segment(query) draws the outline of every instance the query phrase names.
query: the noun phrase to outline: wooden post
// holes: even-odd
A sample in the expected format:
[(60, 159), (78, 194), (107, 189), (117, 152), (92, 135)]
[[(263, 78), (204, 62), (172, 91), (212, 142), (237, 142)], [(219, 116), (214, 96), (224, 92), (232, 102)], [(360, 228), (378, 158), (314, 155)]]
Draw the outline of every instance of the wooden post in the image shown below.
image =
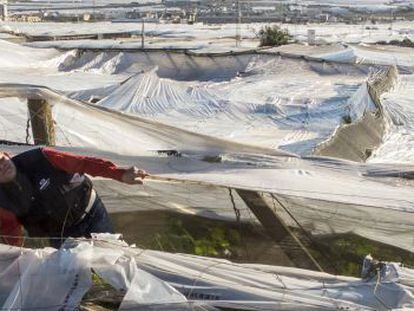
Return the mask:
[(35, 145), (44, 145), (51, 146), (55, 145), (55, 135), (54, 126), (51, 107), (46, 100), (42, 99), (32, 99), (28, 98), (28, 107), (32, 129), (33, 139)]
[[(323, 270), (304, 245), (293, 233), (285, 223), (267, 203), (263, 197), (257, 192), (253, 191), (236, 189), (236, 191), (263, 226), (271, 238), (278, 243), (281, 248), (289, 258), (296, 266), (296, 267), (321, 271)], [(274, 204), (280, 205), (279, 201)]]
[(141, 49), (144, 49), (145, 43), (145, 22), (144, 18), (142, 18), (141, 33)]

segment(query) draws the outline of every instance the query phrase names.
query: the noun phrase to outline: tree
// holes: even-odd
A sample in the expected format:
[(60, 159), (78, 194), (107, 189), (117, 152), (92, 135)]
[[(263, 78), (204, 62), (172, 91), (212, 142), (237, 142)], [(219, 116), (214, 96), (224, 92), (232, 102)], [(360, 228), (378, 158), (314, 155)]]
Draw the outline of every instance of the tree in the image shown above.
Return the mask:
[(261, 46), (279, 46), (283, 45), (288, 44), (292, 37), (291, 37), (287, 31), (288, 30), (283, 30), (278, 27), (279, 26), (273, 25), (275, 26), (265, 26), (259, 31), (260, 45)]

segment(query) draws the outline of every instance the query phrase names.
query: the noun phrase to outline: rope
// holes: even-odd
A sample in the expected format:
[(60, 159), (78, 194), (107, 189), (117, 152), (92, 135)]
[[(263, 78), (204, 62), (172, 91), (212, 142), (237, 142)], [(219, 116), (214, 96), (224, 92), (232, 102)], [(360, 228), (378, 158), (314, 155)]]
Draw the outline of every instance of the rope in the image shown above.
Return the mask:
[(21, 278), (20, 260), (20, 259), (20, 255), (16, 262), (18, 273), (19, 287), (20, 289), (18, 293), (20, 302), (20, 307), (22, 307), (23, 303), (23, 298), (22, 296), (23, 290)]
[(66, 224), (67, 222), (68, 216), (70, 213), (72, 209), (72, 206), (69, 206), (71, 207), (67, 209), (63, 224), (62, 225), (61, 232), (60, 237), (61, 235), (61, 240), (63, 240), (64, 233), (66, 228)]
[[(21, 238), (25, 240), (59, 240), (63, 238), (61, 237), (32, 237), (21, 235), (0, 235), (1, 238), (5, 238), (5, 239), (9, 238), (14, 239), (12, 238), (17, 239)], [(72, 239), (79, 240), (83, 240), (86, 238), (82, 238), (70, 237)]]
[[(276, 195), (272, 194), (271, 195), (272, 199), (278, 203), (283, 209), (292, 219), (303, 232), (306, 238), (312, 243), (314, 243), (313, 237), (309, 234), (299, 222), (285, 205), (278, 199)], [(274, 209), (276, 209), (274, 202), (273, 203)]]
[(250, 258), (248, 249), (246, 244), (243, 238), (242, 226), (241, 215), (240, 210), (237, 208), (232, 190), (233, 189), (229, 188), (228, 187), (230, 199), (233, 209), (235, 213), (239, 231), (240, 241), (245, 250), (247, 259), (248, 258)]
[(388, 310), (390, 310), (393, 308), (388, 307), (386, 303), (376, 294), (377, 290), (381, 283), (381, 271), (380, 267), (378, 267), (376, 268), (377, 276), (376, 284), (374, 288), (373, 294), (378, 301)]
[(223, 264), (223, 262), (215, 262), (217, 263), (213, 263), (207, 266), (201, 271), (200, 272), (197, 278), (194, 278), (190, 292), (188, 293), (188, 297), (192, 297), (191, 296), (198, 282), (202, 280), (203, 275), (208, 272), (211, 268), (216, 267)]
[[(288, 231), (290, 235), (299, 247), (308, 257), (316, 267), (319, 271), (324, 272), (323, 268), (322, 268), (318, 262), (312, 255), (309, 251), (301, 241), (292, 231), (288, 229)], [(275, 211), (276, 213), (276, 207), (274, 203), (275, 199), (283, 208), (284, 205), (276, 199), (276, 197), (272, 195), (272, 200)], [(289, 242), (289, 244), (286, 244), (290, 247), (292, 247)]]
[(25, 139), (27, 144), (31, 143), (29, 142), (30, 138), (30, 130), (29, 132), (30, 126), (31, 118), (28, 118), (26, 126), (26, 139)]
[(271, 194), (272, 199), (276, 201), (283, 209), (292, 219), (297, 225), (304, 235), (315, 249), (319, 250), (318, 251), (331, 266), (336, 274), (339, 270), (335, 263), (334, 262), (334, 260), (325, 254), (325, 252), (319, 248), (318, 244), (313, 238), (311, 234), (309, 234), (296, 218), (284, 204), (273, 194)]
[(235, 213), (237, 223), (240, 224), (241, 222), (241, 217), (240, 210), (237, 208), (231, 188), (228, 188), (229, 192), (230, 200), (232, 204), (233, 209)]
[(284, 289), (288, 289), (288, 288), (285, 283), (284, 283), (282, 279), (279, 275), (278, 273), (274, 273), (274, 275), (278, 281), (282, 284), (282, 288)]
[(73, 147), (73, 146), (69, 138), (66, 134), (66, 132), (62, 129), (60, 125), (59, 126), (55, 120), (54, 123), (56, 127), (60, 132), (63, 136), (69, 146), (69, 147)]
[[(13, 310), (13, 311), (32, 310), (52, 310), (50, 309), (57, 310), (61, 310), (62, 304), (58, 304), (60, 305), (51, 305), (40, 307), (27, 307), (9, 308), (0, 308), (0, 310), (9, 311)], [(76, 309), (80, 306), (78, 305), (65, 305), (65, 307), (73, 308), (73, 310), (79, 310), (81, 309)], [(66, 308), (65, 309), (66, 311)]]

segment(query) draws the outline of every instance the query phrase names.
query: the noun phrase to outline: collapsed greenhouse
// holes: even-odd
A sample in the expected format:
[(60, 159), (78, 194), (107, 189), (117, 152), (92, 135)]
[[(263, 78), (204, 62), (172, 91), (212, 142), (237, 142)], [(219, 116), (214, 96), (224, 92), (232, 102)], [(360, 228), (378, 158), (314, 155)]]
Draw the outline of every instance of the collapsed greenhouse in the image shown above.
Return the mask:
[[(107, 158), (120, 165), (134, 165), (151, 172), (142, 188), (94, 177), (94, 183), (111, 213), (126, 211), (169, 210), (213, 219), (260, 224), (279, 245), (296, 268), (254, 264), (236, 264), (227, 260), (150, 250), (131, 246), (115, 235), (97, 235), (92, 240), (76, 239), (68, 240), (62, 249), (31, 249), (1, 245), (2, 260), (0, 302), (4, 309), (38, 308), (48, 310), (73, 310), (91, 287), (91, 270), (121, 293), (119, 309), (166, 310), (381, 310), (414, 308), (414, 275), (412, 269), (396, 263), (375, 264), (367, 259), (366, 264), (375, 267), (361, 279), (299, 269), (326, 270), (307, 249), (318, 237), (349, 234), (414, 253), (414, 198), (412, 183), (414, 167), (411, 163), (412, 125), (410, 98), (413, 83), (412, 64), (388, 64), (380, 52), (365, 47), (364, 61), (334, 53), (320, 57), (303, 57), (267, 52), (200, 55), (163, 51), (145, 52), (59, 51), (52, 49), (36, 49), (12, 45), (17, 54), (9, 55), (10, 43), (0, 42), (0, 112), (2, 149), (15, 154), (39, 144), (51, 144), (62, 150)], [(33, 111), (33, 103), (49, 106), (53, 121), (48, 124), (47, 137), (36, 137), (33, 119), (42, 119), (39, 111)], [(43, 284), (47, 292), (38, 287)]]

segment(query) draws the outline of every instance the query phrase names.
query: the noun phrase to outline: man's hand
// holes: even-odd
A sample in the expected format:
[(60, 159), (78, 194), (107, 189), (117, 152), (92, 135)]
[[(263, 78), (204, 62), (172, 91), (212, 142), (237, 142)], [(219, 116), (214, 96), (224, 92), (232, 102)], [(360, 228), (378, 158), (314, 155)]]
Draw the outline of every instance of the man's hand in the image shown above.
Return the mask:
[(146, 176), (150, 175), (148, 173), (133, 166), (133, 167), (128, 168), (124, 173), (122, 177), (122, 182), (129, 184), (143, 184), (143, 180)]

